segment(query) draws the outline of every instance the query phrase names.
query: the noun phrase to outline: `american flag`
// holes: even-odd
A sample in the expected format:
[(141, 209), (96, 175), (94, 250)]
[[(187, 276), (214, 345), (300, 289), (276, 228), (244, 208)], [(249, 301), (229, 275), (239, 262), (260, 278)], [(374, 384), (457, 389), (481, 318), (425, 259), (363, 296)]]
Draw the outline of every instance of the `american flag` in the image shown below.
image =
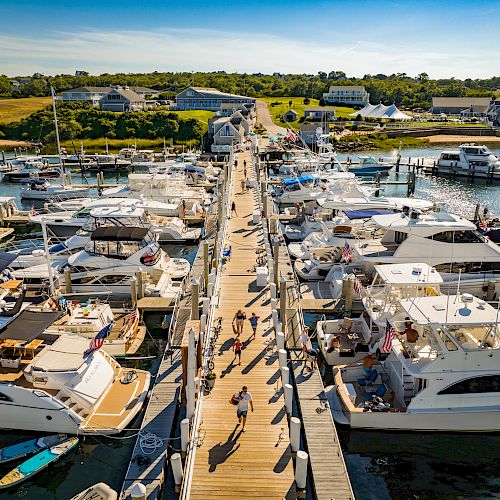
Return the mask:
[(114, 323), (111, 322), (100, 330), (94, 338), (90, 341), (89, 350), (85, 351), (84, 356), (87, 356), (93, 352), (100, 349), (104, 343), (104, 339), (108, 337), (112, 329)]
[(381, 352), (385, 354), (391, 352), (393, 340), (396, 334), (396, 331), (394, 327), (389, 324), (389, 322), (387, 322), (386, 331), (384, 339), (381, 348)]
[(130, 314), (128, 320), (129, 323), (133, 323), (135, 320), (138, 314), (138, 309), (139, 308), (135, 307)]
[(357, 276), (354, 281), (354, 288), (355, 292), (359, 295), (361, 295), (362, 291), (363, 291), (364, 287), (362, 283)]
[(490, 231), (490, 228), (485, 225), (481, 220), (478, 225), (479, 225), (479, 227), (483, 232), (487, 232)]
[(298, 138), (297, 134), (290, 129), (287, 129), (287, 139), (291, 141), (292, 142), (297, 142)]
[(345, 263), (348, 263), (352, 258), (352, 250), (347, 241), (346, 240), (344, 247), (343, 246), (342, 256), (341, 260)]

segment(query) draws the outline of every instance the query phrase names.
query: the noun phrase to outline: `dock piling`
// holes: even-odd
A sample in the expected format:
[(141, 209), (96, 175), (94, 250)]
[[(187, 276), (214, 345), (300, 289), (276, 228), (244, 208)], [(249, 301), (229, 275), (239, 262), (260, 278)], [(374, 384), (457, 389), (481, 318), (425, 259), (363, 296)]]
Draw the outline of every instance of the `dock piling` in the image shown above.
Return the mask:
[(186, 397), (186, 415), (187, 419), (191, 420), (194, 413), (195, 405), (195, 381), (196, 363), (195, 336), (195, 331), (191, 328), (189, 332), (188, 357), (187, 370)]
[(279, 364), (280, 368), (288, 366), (287, 365), (287, 353), (285, 349), (283, 348), (278, 350), (278, 354)]
[(181, 421), (180, 425), (181, 433), (181, 444), (182, 456), (185, 457), (187, 451), (189, 440), (189, 432), (190, 422), (188, 418), (185, 418)]
[(284, 334), (280, 331), (277, 331), (276, 336), (276, 340), (278, 352), (281, 350), (285, 350), (285, 338)]
[(138, 482), (137, 482), (132, 486), (130, 494), (132, 500), (146, 500), (147, 491), (145, 486), (142, 484)]
[(301, 422), (298, 417), (291, 417), (290, 422), (290, 443), (292, 452), (295, 453), (299, 450), (300, 446), (300, 440)]
[(290, 371), (288, 367), (284, 366), (281, 367), (281, 371), (282, 385), (284, 386), (290, 383)]
[(304, 451), (300, 450), (297, 451), (296, 462), (295, 479), (296, 485), (298, 489), (302, 490), (306, 488), (307, 472), (308, 458), (308, 454)]
[(286, 336), (286, 308), (287, 304), (286, 287), (286, 280), (282, 277), (279, 281), (280, 308), (280, 315), (279, 313), (280, 320), (283, 324), (283, 332)]
[(191, 302), (191, 319), (196, 320), (200, 319), (199, 318), (199, 284), (197, 280), (193, 278), (191, 282), (191, 293), (192, 297)]
[(65, 290), (66, 294), (71, 294), (72, 292), (71, 272), (71, 268), (67, 268), (64, 270), (64, 274)]
[(131, 296), (131, 304), (133, 308), (135, 308), (137, 304), (137, 279), (134, 277), (130, 279), (129, 284), (130, 282)]
[(284, 386), (285, 408), (288, 415), (291, 415), (292, 411), (293, 399), (293, 388), (291, 384), (285, 384)]
[(175, 484), (177, 492), (180, 491), (180, 487), (182, 483), (183, 477), (183, 471), (181, 457), (180, 453), (174, 453), (171, 458), (171, 462), (174, 479)]

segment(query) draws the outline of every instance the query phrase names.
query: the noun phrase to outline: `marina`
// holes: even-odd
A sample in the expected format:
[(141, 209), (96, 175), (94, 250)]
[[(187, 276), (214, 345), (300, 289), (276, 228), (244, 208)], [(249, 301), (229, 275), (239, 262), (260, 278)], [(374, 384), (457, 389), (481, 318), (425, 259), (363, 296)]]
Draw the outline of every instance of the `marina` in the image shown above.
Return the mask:
[[(208, 155), (195, 154), (197, 170), (210, 169), (210, 183), (188, 180), (188, 170), (144, 174), (125, 171), (112, 178), (98, 174), (96, 182), (67, 185), (85, 191), (85, 199), (62, 199), (50, 193), (38, 209), (26, 202), (21, 187), (4, 178), (3, 226), (4, 284), (1, 331), (1, 380), (9, 382), (2, 394), (13, 401), (29, 386), (46, 394), (74, 420), (39, 424), (6, 411), (9, 401), (2, 401), (1, 426), (26, 433), (26, 454), (37, 452), (43, 432), (77, 435), (60, 461), (72, 470), (71, 482), (61, 479), (58, 496), (72, 497), (101, 481), (123, 498), (215, 498), (242, 497), (348, 499), (366, 496), (367, 479), (359, 476), (360, 456), (391, 453), (364, 445), (359, 433), (420, 431), (497, 432), (497, 411), (482, 411), (479, 396), (497, 385), (498, 313), (500, 251), (492, 239), (482, 237), (495, 230), (498, 188), (494, 184), (476, 185), (458, 213), (453, 199), (440, 205), (426, 194), (439, 186), (463, 186), (425, 174), (425, 161), (399, 163), (385, 178), (347, 175), (349, 171), (325, 169), (326, 160), (317, 154), (313, 171), (304, 178), (286, 174), (277, 177), (261, 153), (265, 140), (254, 135), (219, 161)], [(457, 397), (453, 419), (447, 412), (429, 419), (413, 409), (432, 384), (421, 372), (439, 359), (448, 359), (451, 373), (460, 353), (466, 358), (483, 356), (479, 385), (463, 388), (460, 381), (470, 376), (467, 367), (450, 382), (474, 394), (477, 422), (472, 426)], [(117, 463), (97, 477), (74, 479), (100, 453), (116, 450), (124, 450)], [(39, 492), (44, 473), (28, 472), (22, 487), (8, 475), (22, 451), (4, 468), (10, 492)], [(23, 238), (25, 226), (42, 236), (25, 251), (12, 250)], [(242, 420), (236, 416), (244, 385), (252, 397)], [(304, 150), (286, 143), (298, 167)], [(15, 333), (22, 322), (38, 325), (22, 336)], [(47, 452), (47, 466), (57, 473), (60, 467)], [(367, 371), (364, 360), (377, 355), (376, 366)], [(419, 341), (412, 341), (407, 320), (414, 324)], [(81, 383), (92, 389), (92, 394), (81, 398)], [(294, 186), (291, 198), (281, 198), (288, 186)], [(386, 478), (382, 496), (390, 490), (392, 479)], [(239, 308), (246, 314), (239, 334)], [(102, 332), (103, 340), (97, 349), (91, 347)], [(390, 326), (390, 346), (382, 350)], [(62, 362), (68, 379), (57, 374)], [(341, 165), (348, 161), (339, 154), (336, 161)], [(256, 314), (256, 335), (250, 320)], [(76, 381), (82, 371), (90, 376)]]

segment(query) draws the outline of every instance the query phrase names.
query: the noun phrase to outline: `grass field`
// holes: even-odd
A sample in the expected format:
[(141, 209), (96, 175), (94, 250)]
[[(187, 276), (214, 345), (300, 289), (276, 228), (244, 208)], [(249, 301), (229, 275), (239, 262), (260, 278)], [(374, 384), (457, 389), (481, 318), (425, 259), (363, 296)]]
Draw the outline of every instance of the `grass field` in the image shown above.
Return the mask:
[[(298, 118), (303, 116), (305, 108), (310, 107), (317, 107), (319, 104), (319, 100), (315, 99), (310, 99), (310, 103), (306, 106), (303, 102), (304, 98), (300, 97), (264, 97), (259, 99), (268, 103), (269, 103), (269, 110), (275, 124), (281, 126), (285, 126), (280, 117), (290, 109), (289, 102), (292, 101), (292, 105), (291, 109), (295, 110), (298, 114)], [(343, 107), (335, 106), (337, 116), (346, 117), (355, 110), (349, 107)], [(300, 125), (299, 120), (291, 122), (287, 122), (286, 126), (290, 126), (295, 129), (299, 129)], [(271, 104), (277, 102), (281, 103), (276, 106), (271, 106)]]
[(210, 111), (198, 110), (178, 111), (172, 110), (172, 112), (177, 114), (182, 117), (189, 119), (193, 118), (197, 119), (201, 121), (205, 124), (207, 124), (208, 120), (214, 116), (214, 112)]
[(21, 120), (36, 111), (50, 104), (52, 99), (49, 97), (31, 97), (33, 98), (10, 99), (0, 99), (0, 124), (5, 124)]

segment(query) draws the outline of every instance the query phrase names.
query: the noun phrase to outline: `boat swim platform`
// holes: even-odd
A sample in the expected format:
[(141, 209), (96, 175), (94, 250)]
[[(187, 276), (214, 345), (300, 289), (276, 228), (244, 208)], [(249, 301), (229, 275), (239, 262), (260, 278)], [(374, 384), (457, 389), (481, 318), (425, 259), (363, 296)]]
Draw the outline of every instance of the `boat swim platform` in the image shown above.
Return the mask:
[[(185, 493), (192, 499), (237, 498), (260, 498), (279, 499), (296, 497), (293, 467), (283, 393), (276, 391), (280, 375), (277, 356), (268, 349), (272, 334), (269, 286), (262, 289), (256, 287), (256, 275), (252, 268), (256, 259), (255, 249), (262, 245), (263, 234), (261, 224), (252, 224), (252, 213), (258, 209), (258, 193), (252, 188), (241, 194), (240, 182), (243, 178), (243, 160), (247, 161), (249, 174), (253, 176), (251, 159), (248, 153), (238, 153), (238, 168), (233, 171), (234, 177), (231, 199), (236, 205), (237, 215), (228, 220), (228, 229), (225, 245), (232, 245), (232, 254), (221, 270), (219, 305), (213, 316), (223, 318), (222, 329), (218, 337), (214, 360), (217, 377), (214, 391), (204, 400), (200, 433), (202, 439), (195, 455), (190, 491)], [(239, 308), (245, 310), (248, 318), (254, 311), (260, 318), (256, 339), (252, 339), (250, 322), (246, 319), (241, 339), (243, 346), (241, 367), (235, 362), (232, 347), (236, 336), (231, 325), (234, 315)], [(252, 395), (255, 410), (252, 414), (249, 408), (246, 432), (238, 424), (235, 407), (229, 403), (231, 396), (240, 390), (245, 384)]]
[(137, 300), (137, 306), (140, 311), (145, 312), (172, 312), (174, 307), (174, 300), (170, 297), (144, 297)]
[(303, 429), (303, 434), (309, 457), (309, 463), (315, 495), (318, 500), (354, 500), (354, 495), (344, 460), (335, 425), (332, 417), (319, 370), (308, 372), (303, 369), (303, 361), (301, 353), (291, 352), (291, 369), (295, 383), (296, 398)]
[[(164, 441), (152, 454), (150, 448), (147, 455), (142, 450), (140, 444), (140, 435), (136, 440), (132, 455), (122, 487), (120, 498), (131, 498), (131, 486), (138, 481), (146, 487), (146, 498), (150, 500), (161, 498), (161, 492), (165, 477), (165, 470), (169, 441), (175, 429), (174, 421), (180, 395), (182, 376), (182, 366), (180, 350), (175, 350), (172, 356), (165, 351), (156, 377), (144, 415), (141, 427), (141, 433), (153, 433)], [(150, 463), (141, 465), (142, 461), (140, 457), (150, 459)]]

